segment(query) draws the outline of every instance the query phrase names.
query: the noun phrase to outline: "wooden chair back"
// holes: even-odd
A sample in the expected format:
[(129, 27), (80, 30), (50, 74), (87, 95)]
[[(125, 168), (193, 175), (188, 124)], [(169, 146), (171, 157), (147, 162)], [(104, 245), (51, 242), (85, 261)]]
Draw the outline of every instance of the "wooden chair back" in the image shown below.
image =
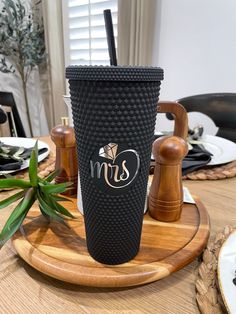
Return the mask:
[[(7, 114), (8, 119), (7, 120), (6, 124), (0, 125), (0, 136), (11, 136), (26, 137), (26, 136), (22, 123), (14, 98), (13, 94), (9, 92), (0, 92), (0, 103), (1, 107)], [(7, 135), (2, 135), (2, 134), (6, 134)]]
[(185, 108), (187, 112), (196, 111), (201, 112), (209, 116), (215, 123), (219, 128), (217, 135), (230, 140), (236, 142), (236, 93), (211, 93), (209, 94), (205, 94), (195, 95), (179, 99), (176, 101), (179, 103)]

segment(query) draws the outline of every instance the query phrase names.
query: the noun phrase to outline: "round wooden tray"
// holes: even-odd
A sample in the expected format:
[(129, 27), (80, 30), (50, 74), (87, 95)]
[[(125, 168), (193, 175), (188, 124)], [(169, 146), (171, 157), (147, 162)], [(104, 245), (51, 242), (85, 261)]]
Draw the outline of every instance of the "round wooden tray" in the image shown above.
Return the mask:
[[(195, 259), (202, 251), (206, 245), (209, 234), (209, 218), (206, 209), (200, 201), (196, 199), (196, 205), (188, 204), (184, 204), (182, 215), (179, 221), (172, 223), (168, 223), (160, 222), (151, 218), (147, 213), (144, 217), (144, 220), (140, 250), (137, 256), (131, 262), (116, 266), (110, 266), (98, 263), (89, 254), (86, 247), (85, 234), (83, 216), (76, 212), (78, 219), (67, 221), (71, 228), (57, 222), (50, 223), (42, 216), (38, 216), (39, 212), (37, 208), (26, 218), (24, 223), (13, 239), (13, 245), (20, 256), (30, 265), (43, 273), (66, 282), (88, 286), (101, 287), (116, 287), (133, 286), (155, 281), (165, 277), (175, 271), (180, 269)], [(68, 203), (68, 209), (76, 208), (76, 201), (72, 205)]]

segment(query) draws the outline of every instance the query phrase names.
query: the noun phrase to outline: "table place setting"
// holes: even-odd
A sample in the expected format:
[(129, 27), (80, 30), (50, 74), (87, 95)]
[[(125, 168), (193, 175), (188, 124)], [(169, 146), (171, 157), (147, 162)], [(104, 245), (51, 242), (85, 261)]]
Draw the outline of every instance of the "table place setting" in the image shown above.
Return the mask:
[(182, 170), (183, 177), (189, 174), (192, 176), (194, 171), (203, 169), (210, 170), (212, 175), (216, 166), (220, 167), (225, 165), (236, 160), (236, 143), (233, 142), (224, 138), (213, 135), (205, 134), (204, 131), (204, 127), (201, 125), (196, 125), (193, 129), (189, 129), (187, 140), (189, 149), (187, 156), (183, 159)]
[[(214, 121), (208, 116), (199, 112), (188, 112), (188, 126), (189, 126), (187, 139), (188, 145), (188, 153), (184, 158), (182, 164), (182, 171), (183, 179), (198, 180), (213, 180), (229, 178), (236, 176), (236, 143), (216, 135), (219, 129), (214, 123)], [(155, 133), (155, 138), (165, 135), (169, 135), (172, 134), (171, 128), (173, 128), (173, 121), (170, 121), (162, 116), (161, 118), (157, 119), (157, 123), (161, 123), (159, 127), (166, 131), (160, 131)], [(151, 166), (150, 171), (153, 173), (154, 158), (152, 154), (151, 161)], [(197, 122), (201, 120), (201, 123)]]
[[(184, 158), (183, 163), (183, 169), (182, 173), (183, 175), (183, 179), (196, 180), (215, 180), (222, 179), (231, 178), (236, 176), (236, 157), (235, 152), (236, 144), (230, 141), (229, 142), (230, 150), (221, 155), (219, 159), (209, 152), (211, 149), (206, 152), (201, 149), (195, 148), (192, 153), (189, 151), (188, 155)], [(153, 174), (155, 161), (152, 157), (150, 167), (150, 174)], [(225, 144), (227, 140), (217, 137), (216, 142), (218, 143), (222, 141)], [(195, 159), (194, 153), (199, 153), (200, 157), (198, 156), (199, 159)], [(201, 141), (201, 145), (205, 142)], [(213, 142), (216, 137), (214, 137)]]
[(183, 179), (200, 180), (213, 180), (229, 178), (236, 176), (236, 143), (221, 137), (215, 135), (203, 134), (196, 140), (191, 138), (191, 134), (188, 139), (188, 143), (190, 147), (189, 152), (185, 159), (183, 161)]
[(199, 152), (201, 151), (210, 157), (206, 165), (210, 166), (214, 166), (231, 162), (236, 160), (236, 144), (229, 140), (218, 136), (206, 133), (203, 125), (197, 124), (193, 129), (189, 129), (187, 141), (189, 146), (189, 153), (197, 146), (199, 148)]
[[(29, 168), (29, 162), (31, 153), (36, 142), (36, 139), (27, 138), (13, 137), (0, 137), (0, 176), (15, 173), (16, 171), (20, 171)], [(39, 140), (38, 143), (38, 162), (42, 161), (49, 155), (50, 151), (49, 146), (45, 143)]]

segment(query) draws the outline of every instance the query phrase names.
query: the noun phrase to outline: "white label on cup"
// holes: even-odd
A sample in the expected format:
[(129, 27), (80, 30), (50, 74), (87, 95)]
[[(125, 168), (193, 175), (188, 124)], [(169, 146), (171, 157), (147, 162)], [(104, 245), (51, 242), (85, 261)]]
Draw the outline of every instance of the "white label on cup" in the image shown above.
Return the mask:
[(81, 190), (80, 175), (78, 171), (78, 180), (77, 195), (77, 204), (79, 212), (83, 215), (84, 213), (83, 208), (82, 195)]
[(187, 187), (183, 187), (183, 199), (184, 203), (196, 204), (194, 203), (196, 203)]

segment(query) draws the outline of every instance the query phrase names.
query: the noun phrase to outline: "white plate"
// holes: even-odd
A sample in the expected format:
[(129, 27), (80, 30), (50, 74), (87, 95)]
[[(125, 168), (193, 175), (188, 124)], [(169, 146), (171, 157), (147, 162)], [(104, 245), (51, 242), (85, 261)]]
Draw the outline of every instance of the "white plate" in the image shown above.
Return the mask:
[(209, 152), (213, 154), (211, 161), (206, 165), (217, 165), (227, 163), (236, 160), (236, 143), (221, 137), (210, 135), (205, 135), (198, 141), (201, 141), (204, 146)]
[[(27, 138), (13, 137), (0, 137), (0, 141), (7, 145), (18, 146), (29, 148), (33, 147), (35, 145), (36, 139)], [(39, 140), (38, 141), (38, 147), (39, 149), (43, 148), (47, 148), (48, 150), (44, 153), (38, 156), (38, 160), (39, 162), (46, 158), (48, 155), (50, 151), (49, 146), (45, 143)], [(29, 159), (28, 159), (24, 161), (20, 169), (14, 170), (4, 171), (0, 171), (0, 175), (7, 174), (22, 170), (28, 168), (29, 164)]]
[(235, 278), (236, 264), (236, 232), (232, 232), (222, 246), (219, 254), (218, 263), (218, 279), (222, 297), (226, 306), (230, 313), (236, 313), (236, 287), (233, 283), (233, 279)]

